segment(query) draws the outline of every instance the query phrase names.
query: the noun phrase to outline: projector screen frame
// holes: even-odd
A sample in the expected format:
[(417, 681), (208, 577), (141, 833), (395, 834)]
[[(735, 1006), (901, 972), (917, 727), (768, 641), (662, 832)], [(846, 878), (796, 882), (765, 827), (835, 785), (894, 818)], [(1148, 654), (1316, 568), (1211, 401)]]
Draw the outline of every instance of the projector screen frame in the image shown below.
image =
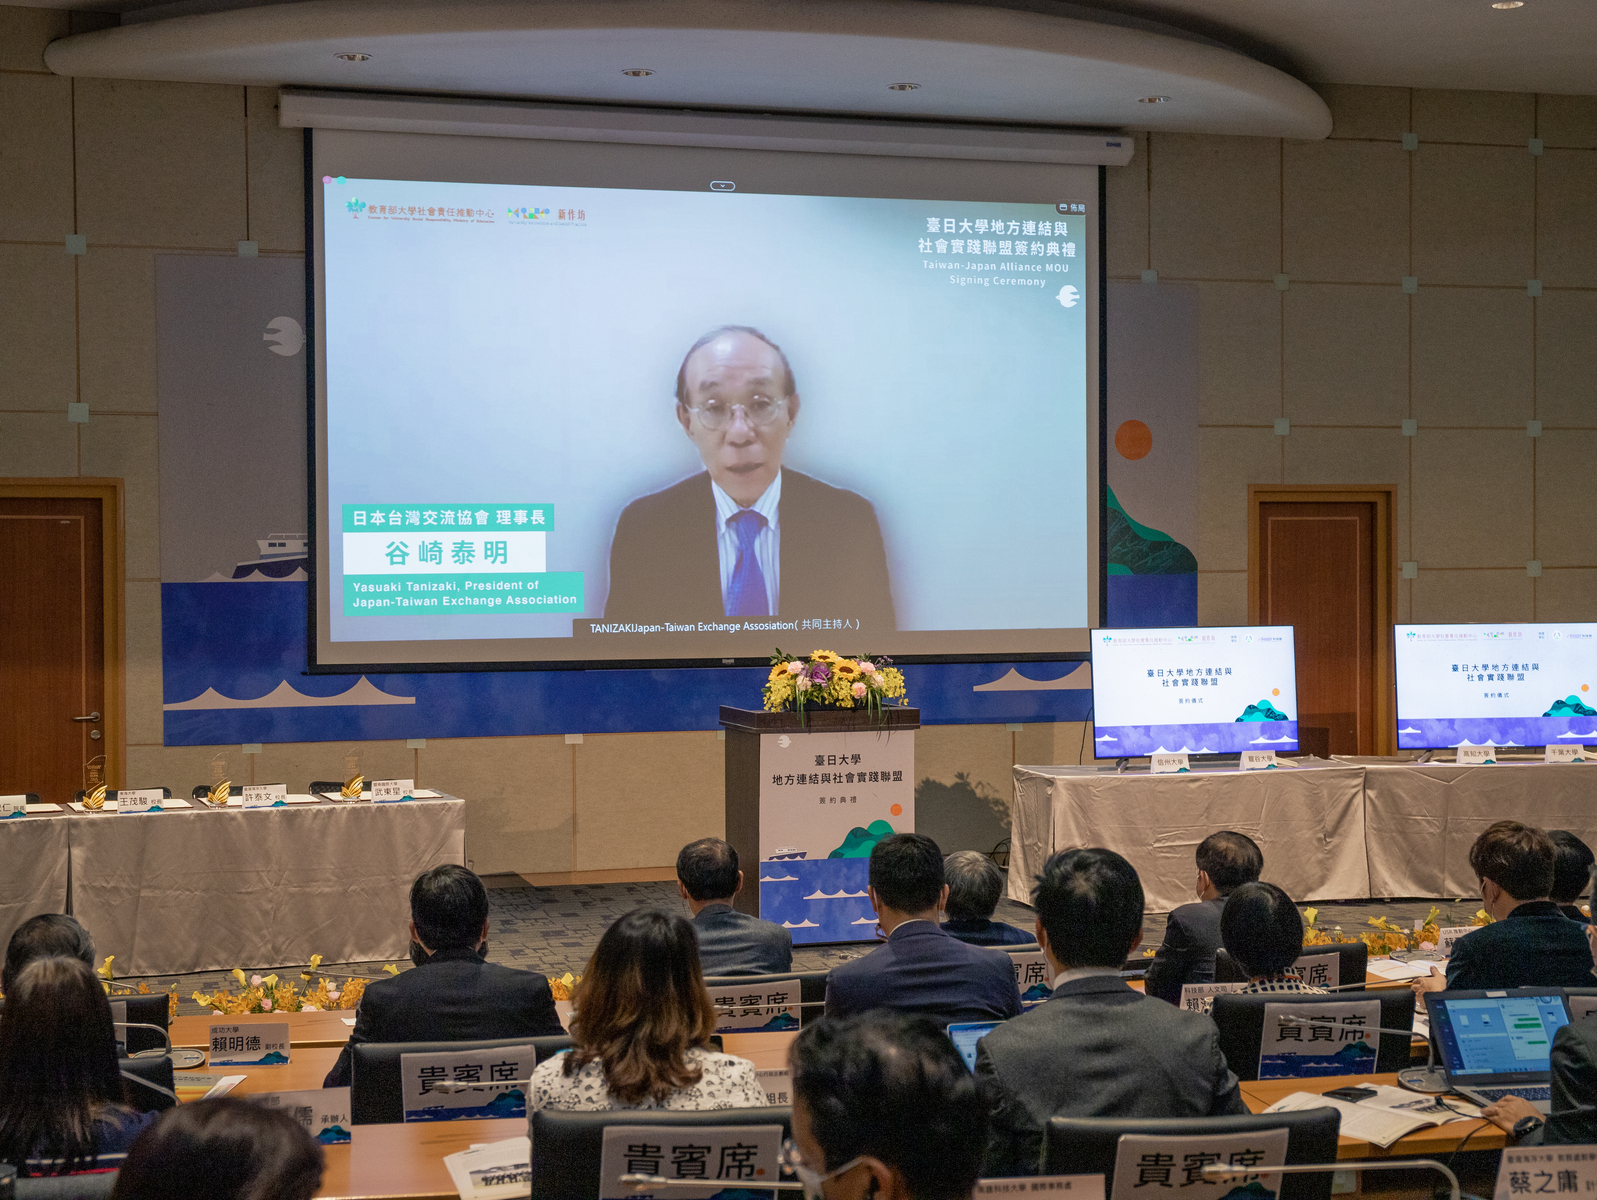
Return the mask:
[[(307, 519), (306, 613), (307, 675), (363, 675), (400, 674), (761, 667), (767, 665), (770, 656), (611, 658), (595, 659), (378, 662), (322, 662), (319, 655), (322, 609), (320, 592), (322, 523), (318, 508), (321, 465), (318, 442), (320, 416), (318, 390), (320, 308), (318, 304), (317, 183), (314, 166), (314, 127), (307, 125), (302, 128), (303, 146), (305, 269), (305, 351), (307, 406)], [(1096, 168), (1095, 276), (1097, 313), (1096, 376), (1097, 504), (1093, 519), (1097, 528), (1097, 583), (1082, 634), (1107, 622), (1108, 604), (1107, 538), (1108, 394), (1106, 166), (1101, 163)], [(1090, 662), (1090, 645), (1078, 650), (902, 654), (891, 655), (893, 662), (906, 665), (947, 663)]]

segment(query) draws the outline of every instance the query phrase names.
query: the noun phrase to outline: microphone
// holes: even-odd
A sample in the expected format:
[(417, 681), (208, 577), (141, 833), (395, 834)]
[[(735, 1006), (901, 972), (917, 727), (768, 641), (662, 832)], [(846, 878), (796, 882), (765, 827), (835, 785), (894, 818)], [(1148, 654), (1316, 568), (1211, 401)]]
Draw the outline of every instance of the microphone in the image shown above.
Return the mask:
[(172, 1044), (168, 1031), (163, 1027), (152, 1024), (133, 1022), (113, 1022), (113, 1028), (153, 1030), (161, 1035), (165, 1043), (165, 1050), (147, 1050), (128, 1054), (130, 1058), (165, 1054), (170, 1053)]
[[(622, 1184), (632, 1186), (635, 1190), (690, 1187), (702, 1189), (706, 1186), (703, 1180), (677, 1180), (643, 1174), (623, 1174), (618, 1181)], [(769, 1190), (802, 1191), (804, 1187), (803, 1182), (791, 1181), (762, 1181), (755, 1184), (751, 1182), (750, 1187), (756, 1190)]]
[[(1446, 1081), (1445, 1073), (1434, 1065), (1434, 1040), (1427, 1037), (1427, 1062), (1424, 1068), (1407, 1068), (1398, 1073), (1398, 1082), (1403, 1088), (1426, 1094), (1441, 1094), (1451, 1090)], [(1415, 1031), (1381, 1027), (1361, 1027), (1371, 1031), (1413, 1039)], [(1312, 1023), (1303, 1018), (1279, 1013), (1278, 1024), (1289, 1026), (1304, 1026)]]

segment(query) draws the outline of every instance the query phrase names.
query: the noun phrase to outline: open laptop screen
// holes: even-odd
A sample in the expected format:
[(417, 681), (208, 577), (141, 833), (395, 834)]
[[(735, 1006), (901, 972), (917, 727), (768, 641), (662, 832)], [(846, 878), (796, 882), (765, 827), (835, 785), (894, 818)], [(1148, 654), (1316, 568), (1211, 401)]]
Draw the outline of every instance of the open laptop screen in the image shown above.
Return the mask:
[(977, 1044), (980, 1039), (998, 1026), (1000, 1022), (952, 1023), (946, 1029), (969, 1069), (974, 1070)]
[(1432, 997), (1431, 1010), (1433, 1024), (1449, 1074), (1454, 1078), (1498, 1076), (1549, 1072), (1551, 1043), (1558, 1029), (1569, 1022), (1563, 997), (1556, 993), (1488, 993), (1442, 994)]

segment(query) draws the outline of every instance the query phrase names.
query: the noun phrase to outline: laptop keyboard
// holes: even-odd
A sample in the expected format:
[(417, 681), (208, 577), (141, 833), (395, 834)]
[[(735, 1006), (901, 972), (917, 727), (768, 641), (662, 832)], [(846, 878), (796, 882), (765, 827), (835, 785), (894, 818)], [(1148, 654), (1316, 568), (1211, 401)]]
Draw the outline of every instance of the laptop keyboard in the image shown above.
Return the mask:
[(1530, 1086), (1514, 1087), (1483, 1087), (1470, 1089), (1493, 1103), (1507, 1096), (1516, 1096), (1532, 1102), (1539, 1101), (1550, 1101), (1550, 1086)]

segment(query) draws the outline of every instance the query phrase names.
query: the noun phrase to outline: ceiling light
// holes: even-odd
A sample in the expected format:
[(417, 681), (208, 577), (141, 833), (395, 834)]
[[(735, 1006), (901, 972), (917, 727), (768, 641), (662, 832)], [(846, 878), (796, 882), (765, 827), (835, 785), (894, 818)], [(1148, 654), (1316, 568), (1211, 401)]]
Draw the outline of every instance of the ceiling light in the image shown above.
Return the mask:
[(904, 92), (918, 90), (921, 85), (911, 82), (899, 82), (888, 85), (888, 90)]
[(341, 52), (334, 55), (336, 59), (346, 62), (364, 62), (370, 60), (371, 56), (369, 54), (361, 52)]
[(1518, 8), (1524, 6), (1524, 0), (1494, 0), (1492, 7), (1505, 10)]
[(1153, 96), (1147, 96), (1139, 98), (1138, 102), (1146, 104), (1161, 104), (1169, 102), (1170, 96), (1155, 95)]
[(651, 76), (656, 73), (653, 69), (639, 68), (634, 68), (630, 69), (625, 69), (621, 72), (624, 76), (634, 78), (639, 78)]

